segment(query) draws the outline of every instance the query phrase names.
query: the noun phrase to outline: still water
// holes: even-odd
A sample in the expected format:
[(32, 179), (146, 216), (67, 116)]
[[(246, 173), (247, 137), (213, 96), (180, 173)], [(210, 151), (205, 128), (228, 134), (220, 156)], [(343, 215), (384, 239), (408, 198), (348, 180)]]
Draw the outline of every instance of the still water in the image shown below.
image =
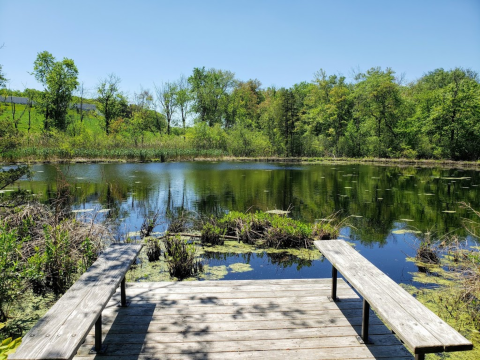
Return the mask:
[[(312, 223), (336, 213), (338, 218), (345, 219), (341, 231), (341, 237), (352, 242), (363, 255), (397, 282), (412, 283), (411, 273), (417, 271), (415, 264), (405, 259), (415, 253), (415, 244), (427, 233), (443, 235), (449, 233), (467, 236), (462, 227), (462, 218), (473, 218), (473, 214), (462, 208), (459, 202), (465, 202), (480, 210), (480, 172), (473, 170), (345, 164), (322, 164), (302, 165), (259, 163), (218, 162), (179, 162), (181, 163), (38, 165), (32, 166), (35, 174), (31, 181), (22, 181), (17, 185), (36, 194), (46, 203), (55, 192), (60, 171), (73, 190), (75, 197), (74, 210), (80, 210), (77, 214), (93, 216), (98, 220), (108, 217), (115, 220), (115, 235), (121, 240), (129, 233), (138, 231), (145, 217), (158, 211), (163, 215), (187, 209), (200, 214), (222, 214), (230, 210), (247, 211), (279, 209), (290, 210), (290, 217)], [(204, 257), (209, 266), (228, 266), (235, 263), (249, 263), (254, 270), (247, 272), (229, 272), (223, 279), (252, 279), (330, 277), (331, 268), (327, 261), (297, 259), (292, 255), (244, 254), (231, 254), (212, 255), (207, 253)], [(168, 226), (168, 217), (164, 216), (161, 223), (154, 231), (163, 232)]]

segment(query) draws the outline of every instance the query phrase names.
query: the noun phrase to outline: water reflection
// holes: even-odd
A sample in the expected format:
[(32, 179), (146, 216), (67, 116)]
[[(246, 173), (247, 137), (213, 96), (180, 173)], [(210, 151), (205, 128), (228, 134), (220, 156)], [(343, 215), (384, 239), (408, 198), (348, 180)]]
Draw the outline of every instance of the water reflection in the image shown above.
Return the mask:
[[(405, 253), (411, 253), (410, 242), (414, 241), (415, 234), (394, 235), (392, 231), (409, 227), (421, 232), (435, 231), (442, 235), (456, 230), (461, 235), (466, 235), (462, 229), (462, 219), (473, 216), (457, 204), (461, 201), (471, 204), (473, 208), (480, 209), (479, 172), (472, 170), (365, 165), (354, 164), (344, 165), (298, 165), (255, 163), (230, 163), (184, 162), (178, 163), (118, 164), (34, 165), (33, 170), (37, 172), (31, 182), (22, 182), (20, 186), (39, 195), (42, 201), (48, 202), (57, 189), (56, 179), (60, 169), (73, 190), (75, 209), (111, 209), (95, 216), (108, 216), (115, 221), (117, 233), (119, 237), (129, 232), (138, 231), (145, 217), (157, 211), (166, 215), (185, 210), (204, 215), (214, 214), (219, 215), (230, 210), (246, 211), (250, 210), (291, 209), (291, 217), (312, 223), (339, 211), (342, 218), (354, 215), (348, 219), (341, 233), (364, 250), (364, 256), (373, 257), (376, 265), (381, 264), (388, 270), (405, 277), (404, 269), (413, 267), (404, 263)], [(290, 267), (307, 268), (311, 263), (300, 263), (293, 259), (285, 259), (278, 255), (278, 260), (274, 257), (269, 258), (269, 264), (286, 264)], [(163, 231), (168, 227), (169, 217), (165, 216), (162, 222), (155, 231)], [(385, 261), (401, 262), (403, 267), (395, 267)], [(259, 255), (254, 254), (255, 261), (263, 260)], [(393, 252), (391, 256), (386, 254), (387, 249)], [(381, 255), (374, 249), (382, 249)]]

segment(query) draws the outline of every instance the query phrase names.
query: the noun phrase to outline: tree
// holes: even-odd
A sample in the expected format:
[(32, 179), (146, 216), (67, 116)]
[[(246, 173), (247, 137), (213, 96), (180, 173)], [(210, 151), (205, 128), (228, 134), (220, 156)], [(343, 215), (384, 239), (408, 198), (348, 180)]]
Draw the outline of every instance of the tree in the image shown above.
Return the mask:
[(119, 85), (121, 81), (114, 73), (108, 75), (105, 79), (102, 79), (96, 88), (98, 108), (103, 115), (105, 120), (105, 129), (107, 136), (109, 133), (111, 122), (117, 117), (121, 116), (125, 113), (128, 106), (127, 101), (119, 89)]
[(478, 120), (480, 116), (480, 87), (478, 75), (473, 70), (457, 68), (449, 71), (438, 69), (431, 72), (422, 77), (416, 85), (417, 91), (416, 97), (417, 105), (416, 120), (424, 125), (421, 131), (428, 137), (428, 141), (434, 144), (436, 148), (434, 156), (439, 157), (449, 157), (456, 160), (463, 159), (474, 160), (480, 158), (480, 124)]
[(226, 128), (231, 128), (236, 124), (241, 123), (243, 127), (251, 128), (258, 126), (258, 122), (260, 114), (259, 109), (259, 104), (261, 103), (262, 97), (260, 90), (261, 82), (255, 79), (256, 80), (249, 80), (245, 82), (241, 81), (237, 81), (230, 97), (226, 114), (225, 125)]
[[(4, 73), (3, 72), (3, 67), (1, 63), (0, 65), (0, 89), (6, 87), (7, 80)], [(3, 48), (3, 43), (0, 47), (0, 49)]]
[(203, 122), (207, 122), (210, 127), (216, 124), (222, 124), (225, 119), (229, 101), (229, 96), (235, 83), (233, 72), (213, 69), (205, 70), (204, 66), (203, 68), (194, 68), (193, 74), (187, 79), (190, 84), (193, 101), (192, 110), (199, 115), (199, 120)]
[(395, 72), (388, 68), (384, 71), (379, 68), (373, 68), (364, 73), (358, 74), (356, 79), (360, 81), (355, 85), (356, 110), (370, 131), (369, 144), (371, 148), (369, 155), (374, 155), (380, 157), (385, 157), (392, 156), (398, 150), (400, 143), (399, 135), (396, 128), (397, 123), (400, 116), (400, 110), (403, 102), (399, 86), (396, 82), (394, 76)]
[(182, 75), (177, 83), (177, 89), (176, 100), (181, 117), (182, 125), (183, 129), (184, 139), (185, 141), (186, 125), (186, 118), (189, 111), (191, 101), (191, 97), (189, 85), (187, 80), (184, 75)]
[(77, 112), (79, 116), (80, 123), (83, 123), (84, 115), (85, 117), (84, 107), (83, 107), (86, 94), (87, 90), (85, 88), (83, 80), (79, 85), (77, 92), (78, 98), (77, 108)]
[(166, 117), (167, 123), (167, 134), (170, 135), (172, 117), (178, 106), (176, 95), (177, 95), (177, 84), (173, 82), (166, 82), (159, 86), (160, 87), (155, 86), (156, 93), (158, 101), (161, 107), (162, 114)]
[(7, 80), (4, 73), (3, 72), (3, 68), (1, 64), (0, 65), (0, 88), (4, 88), (6, 85)]
[(78, 72), (73, 60), (65, 58), (61, 61), (56, 61), (51, 53), (46, 51), (38, 53), (35, 61), (33, 74), (37, 80), (44, 86), (44, 90), (41, 96), (37, 100), (36, 104), (39, 112), (43, 114), (45, 118), (45, 129), (51, 125), (63, 131), (67, 129), (67, 112), (72, 96), (73, 91), (77, 88), (78, 84), (77, 78)]

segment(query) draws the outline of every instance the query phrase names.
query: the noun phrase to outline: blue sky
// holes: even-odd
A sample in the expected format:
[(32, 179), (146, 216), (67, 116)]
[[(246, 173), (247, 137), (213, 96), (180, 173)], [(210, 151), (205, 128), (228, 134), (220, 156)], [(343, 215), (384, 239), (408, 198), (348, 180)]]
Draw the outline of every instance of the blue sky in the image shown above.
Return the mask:
[(5, 45), (0, 51), (0, 62), (13, 90), (28, 87), (41, 88), (29, 73), (38, 52), (48, 50), (58, 59), (65, 57), (73, 59), (79, 70), (79, 78), (87, 88), (93, 89), (100, 79), (113, 72), (122, 79), (121, 88), (131, 95), (142, 88), (153, 88), (153, 83), (177, 79), (181, 74), (190, 75), (194, 67), (201, 67), (231, 70), (240, 80), (257, 79), (265, 86), (289, 87), (298, 82), (312, 80), (314, 72), (322, 68), (329, 73), (339, 73), (348, 77), (355, 71), (364, 71), (374, 66), (391, 67), (399, 74), (404, 72), (408, 80), (414, 80), (426, 72), (442, 67), (446, 69), (463, 66), (480, 72), (480, 0), (389, 0), (285, 1), (281, 0), (231, 1), (227, 0), (123, 1), (96, 0), (66, 1), (0, 0), (0, 43)]

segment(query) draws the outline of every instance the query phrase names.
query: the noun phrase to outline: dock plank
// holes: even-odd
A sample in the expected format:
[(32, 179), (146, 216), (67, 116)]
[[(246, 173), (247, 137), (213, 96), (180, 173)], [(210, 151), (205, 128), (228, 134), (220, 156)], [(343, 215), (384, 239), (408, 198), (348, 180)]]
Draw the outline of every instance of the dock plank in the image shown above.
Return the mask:
[[(132, 304), (127, 308), (115, 307), (118, 291), (103, 312), (103, 340), (108, 352), (101, 356), (101, 360), (162, 359), (281, 359), (412, 359), (412, 355), (380, 320), (371, 312), (371, 335), (376, 344), (360, 344), (356, 338), (361, 328), (362, 301), (344, 280), (339, 279), (339, 294), (343, 301), (337, 303), (328, 301), (327, 297), (330, 293), (330, 279), (304, 279), (298, 280), (214, 281), (166, 283), (127, 283), (127, 292)], [(74, 360), (86, 360), (95, 359), (88, 353), (94, 342), (94, 332), (90, 331)]]

